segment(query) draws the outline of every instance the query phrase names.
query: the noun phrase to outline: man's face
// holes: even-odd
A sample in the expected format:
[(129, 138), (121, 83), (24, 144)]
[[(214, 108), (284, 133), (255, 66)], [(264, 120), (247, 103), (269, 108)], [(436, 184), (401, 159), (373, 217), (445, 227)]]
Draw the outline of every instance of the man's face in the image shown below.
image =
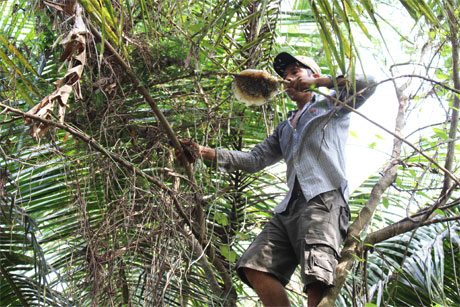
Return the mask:
[[(286, 67), (284, 75), (284, 80), (291, 81), (298, 78), (313, 78), (311, 71), (303, 66), (302, 66), (297, 63), (292, 63)], [(290, 99), (296, 102), (307, 102), (310, 100), (312, 93), (310, 92), (298, 91), (293, 88), (287, 87), (286, 92)]]

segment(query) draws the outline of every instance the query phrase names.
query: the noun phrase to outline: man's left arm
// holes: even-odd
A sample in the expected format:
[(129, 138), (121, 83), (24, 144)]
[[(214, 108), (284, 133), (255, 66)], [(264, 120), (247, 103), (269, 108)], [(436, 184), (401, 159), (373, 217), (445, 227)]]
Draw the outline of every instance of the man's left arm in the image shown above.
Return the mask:
[[(338, 91), (334, 96), (341, 102), (346, 102), (350, 106), (356, 109), (360, 107), (375, 91), (376, 87), (376, 82), (374, 77), (370, 75), (364, 75), (358, 74), (355, 76), (355, 80), (350, 80), (342, 76), (337, 77), (336, 79)], [(333, 82), (331, 78), (320, 78), (323, 79), (330, 79), (327, 87), (333, 89), (334, 87)], [(341, 111), (346, 113), (350, 111), (342, 108), (342, 107), (338, 106)]]

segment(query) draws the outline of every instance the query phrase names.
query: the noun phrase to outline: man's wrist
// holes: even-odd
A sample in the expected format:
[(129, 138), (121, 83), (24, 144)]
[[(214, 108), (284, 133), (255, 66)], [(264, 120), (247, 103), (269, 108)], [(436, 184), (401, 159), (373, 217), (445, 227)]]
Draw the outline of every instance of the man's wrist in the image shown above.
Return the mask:
[(334, 84), (331, 76), (326, 76), (328, 77), (320, 77), (315, 79), (315, 86), (316, 88), (323, 87), (330, 88), (334, 87)]
[(345, 85), (346, 81), (345, 77), (343, 75), (339, 75), (338, 77), (337, 75), (333, 80), (333, 77), (331, 76), (327, 76), (328, 82), (327, 88), (334, 88), (334, 79), (338, 86), (340, 87)]

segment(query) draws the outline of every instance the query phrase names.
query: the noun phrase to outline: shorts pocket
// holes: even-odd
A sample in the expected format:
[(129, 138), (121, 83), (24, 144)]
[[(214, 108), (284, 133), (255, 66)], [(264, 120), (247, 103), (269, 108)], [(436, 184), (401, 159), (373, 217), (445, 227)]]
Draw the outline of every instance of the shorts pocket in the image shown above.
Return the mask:
[(318, 267), (324, 270), (329, 272), (333, 272), (333, 266), (328, 256), (324, 254), (323, 255), (319, 254), (313, 254), (313, 267)]
[(304, 280), (306, 281), (306, 285), (312, 282), (317, 281), (324, 283), (326, 285), (330, 286), (335, 284), (335, 281), (337, 261), (333, 255), (324, 252), (313, 248), (313, 249), (305, 251), (305, 255)]

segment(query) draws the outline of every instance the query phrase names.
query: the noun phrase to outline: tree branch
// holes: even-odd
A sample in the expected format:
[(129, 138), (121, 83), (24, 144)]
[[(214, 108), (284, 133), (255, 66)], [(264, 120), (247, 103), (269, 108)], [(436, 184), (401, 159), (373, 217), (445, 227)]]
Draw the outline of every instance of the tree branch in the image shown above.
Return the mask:
[[(318, 306), (319, 307), (333, 306), (338, 296), (348, 274), (355, 260), (354, 254), (360, 252), (361, 246), (358, 240), (360, 232), (368, 225), (376, 208), (380, 201), (381, 196), (396, 178), (401, 149), (403, 140), (400, 136), (402, 132), (408, 97), (401, 97), (395, 127), (395, 136), (392, 154), (392, 159), (384, 171), (383, 175), (379, 180), (370, 193), (370, 197), (365, 207), (361, 209), (359, 215), (349, 228), (347, 237), (345, 241), (344, 247), (341, 252), (341, 259), (336, 269), (336, 285), (326, 290), (325, 295)], [(343, 103), (344, 106), (354, 110), (345, 103)]]
[(458, 87), (453, 88), (446, 85), (441, 82), (437, 81), (427, 77), (415, 74), (404, 74), (406, 75), (401, 75), (382, 80), (380, 83), (391, 81), (402, 78), (418, 78), (435, 84), (442, 87), (443, 88), (458, 94), (460, 94), (460, 89), (456, 88)]
[[(122, 157), (109, 151), (91, 137), (80, 131), (70, 126), (49, 120), (43, 118), (35, 115), (29, 114), (1, 103), (0, 106), (9, 111), (20, 115), (26, 118), (30, 118), (41, 122), (64, 130), (88, 144), (89, 146), (118, 163), (125, 168), (142, 177), (164, 190), (172, 197), (174, 205), (178, 213), (186, 222), (190, 227), (194, 236), (205, 250), (207, 255), (220, 274), (224, 283), (225, 291), (230, 291), (232, 288), (232, 282), (225, 266), (219, 259), (213, 246), (209, 244), (209, 243), (202, 232), (194, 227), (194, 225), (183, 209), (173, 190), (167, 186), (160, 180), (144, 172)], [(221, 290), (216, 296), (222, 294)]]
[[(207, 244), (207, 241), (205, 233), (205, 215), (202, 207), (202, 203), (199, 191), (198, 190), (194, 174), (190, 164), (187, 160), (181, 145), (176, 136), (169, 123), (145, 87), (141, 85), (140, 81), (128, 65), (108, 41), (105, 41), (105, 45), (110, 52), (112, 53), (119, 64), (129, 76), (136, 87), (150, 106), (152, 110), (165, 130), (175, 149), (181, 153), (181, 160), (188, 176), (196, 193), (196, 200), (194, 214), (196, 220), (196, 224), (190, 226), (200, 244), (205, 247), (208, 256), (219, 272), (224, 282), (224, 287), (226, 291), (230, 291), (232, 288), (232, 282), (227, 269), (221, 262), (216, 255), (214, 248)], [(98, 39), (102, 40), (103, 38), (95, 28), (90, 24), (91, 31)], [(218, 295), (221, 293), (215, 293)]]
[(456, 215), (456, 216), (449, 217), (436, 219), (433, 219), (429, 221), (424, 222), (422, 225), (422, 226), (426, 226), (437, 223), (442, 223), (451, 221), (460, 220), (460, 215)]
[[(104, 45), (115, 58), (119, 65), (121, 66), (131, 79), (135, 87), (137, 88), (149, 105), (162, 126), (173, 145), (176, 150), (180, 153), (181, 161), (186, 171), (187, 175), (192, 182), (194, 187), (196, 187), (196, 182), (194, 174), (192, 168), (185, 155), (182, 147), (171, 126), (146, 88), (142, 84), (140, 80), (136, 76), (136, 75), (124, 60), (121, 56), (107, 40), (105, 40)], [(100, 40), (104, 40), (100, 34), (95, 27), (90, 24), (90, 29), (94, 36)]]
[[(459, 48), (460, 50), (458, 35), (455, 25), (457, 19), (452, 11), (447, 7), (448, 22), (450, 30), (450, 39), (452, 46), (452, 77), (455, 89), (460, 91), (459, 60)], [(449, 134), (449, 140), (447, 152), (446, 157), (445, 168), (448, 170), (452, 170), (453, 166), (455, 150), (455, 142), (458, 125), (460, 102), (459, 95), (453, 95), (453, 102), (451, 118), (451, 124)], [(443, 191), (447, 190), (451, 184), (451, 177), (445, 177), (444, 180)], [(451, 0), (447, 0), (452, 8), (455, 7), (453, 2)]]
[(381, 242), (390, 238), (406, 232), (411, 231), (423, 225), (428, 225), (433, 223), (430, 219), (436, 214), (433, 214), (436, 209), (445, 204), (456, 187), (453, 184), (446, 193), (441, 195), (434, 205), (430, 209), (430, 210), (422, 215), (415, 216), (415, 215), (395, 223), (384, 228), (369, 234), (366, 238), (363, 243), (365, 250), (369, 246)]
[(135, 174), (139, 175), (147, 180), (152, 183), (171, 194), (173, 191), (160, 180), (144, 172), (122, 157), (105, 149), (105, 148), (90, 136), (81, 131), (66, 124), (63, 124), (42, 118), (42, 117), (27, 113), (24, 112), (18, 109), (13, 108), (4, 104), (0, 103), (0, 107), (2, 107), (7, 110), (14, 113), (19, 114), (25, 118), (30, 118), (48, 125), (56, 127), (64, 130), (86, 143), (91, 147), (101, 153), (120, 164), (127, 169), (131, 171)]

